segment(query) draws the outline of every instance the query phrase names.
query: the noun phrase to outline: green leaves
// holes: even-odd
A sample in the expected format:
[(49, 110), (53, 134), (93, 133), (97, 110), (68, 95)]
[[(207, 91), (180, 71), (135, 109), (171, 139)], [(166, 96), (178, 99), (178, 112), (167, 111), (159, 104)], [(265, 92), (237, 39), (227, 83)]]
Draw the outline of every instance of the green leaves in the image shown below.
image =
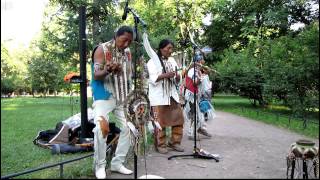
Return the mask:
[(293, 112), (299, 115), (304, 115), (311, 111), (319, 110), (319, 60), (319, 56), (318, 52), (315, 48), (319, 47), (319, 34), (318, 21), (307, 27), (307, 28), (296, 37), (285, 36), (272, 40), (260, 40), (251, 44), (246, 48), (240, 51), (234, 51), (231, 49), (225, 51), (222, 62), (216, 65), (217, 69), (220, 73), (219, 80), (221, 83), (220, 87), (224, 89), (248, 98), (257, 101), (262, 104), (270, 102), (278, 101), (291, 108)]
[(60, 68), (59, 64), (57, 62), (42, 58), (41, 59), (41, 56), (37, 57), (34, 57), (28, 68), (29, 70), (31, 81), (33, 91), (42, 92), (46, 93), (50, 90), (58, 90), (58, 83), (59, 81), (63, 81), (62, 78), (59, 78), (59, 74)]
[(27, 76), (26, 63), (29, 56), (27, 49), (21, 48), (20, 48), (16, 50), (10, 50), (7, 48), (5, 43), (1, 43), (1, 93), (8, 94), (8, 93), (12, 93), (14, 91), (18, 92), (27, 91), (29, 88), (27, 81)]

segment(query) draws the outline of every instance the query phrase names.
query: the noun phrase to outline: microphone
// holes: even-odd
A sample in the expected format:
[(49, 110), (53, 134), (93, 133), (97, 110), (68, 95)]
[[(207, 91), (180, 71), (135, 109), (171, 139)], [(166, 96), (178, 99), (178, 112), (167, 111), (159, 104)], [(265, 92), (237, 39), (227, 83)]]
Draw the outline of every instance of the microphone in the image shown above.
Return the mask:
[(128, 1), (130, 0), (127, 0), (126, 3), (124, 10), (123, 17), (122, 15), (122, 20), (126, 20), (128, 11)]

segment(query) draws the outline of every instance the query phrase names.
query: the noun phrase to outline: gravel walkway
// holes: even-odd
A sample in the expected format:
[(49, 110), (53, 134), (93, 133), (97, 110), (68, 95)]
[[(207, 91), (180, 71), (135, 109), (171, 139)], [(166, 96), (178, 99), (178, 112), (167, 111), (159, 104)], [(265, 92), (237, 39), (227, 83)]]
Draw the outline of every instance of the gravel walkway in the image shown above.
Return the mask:
[[(192, 154), (194, 142), (187, 139), (187, 128), (185, 128), (184, 136), (182, 141), (182, 145), (186, 151), (182, 153), (171, 151), (165, 155), (157, 153), (152, 149), (146, 154), (147, 170), (147, 174), (157, 175), (166, 178), (204, 179), (237, 178), (252, 179), (275, 178), (286, 178), (286, 162), (285, 158), (292, 143), (299, 139), (306, 139), (314, 141), (319, 148), (319, 139), (311, 139), (304, 136), (293, 133), (286, 130), (242, 117), (229, 113), (217, 111), (217, 117), (208, 124), (207, 128), (214, 136), (210, 139), (201, 139), (196, 145), (213, 154), (219, 154), (222, 158), (218, 163), (214, 160), (201, 159), (190, 157), (168, 159), (169, 156), (179, 154)], [(143, 156), (138, 158), (138, 177), (145, 174), (145, 161)], [(107, 178), (122, 179), (133, 179), (134, 175), (123, 175), (116, 173), (111, 173)], [(132, 165), (128, 166), (133, 169)]]

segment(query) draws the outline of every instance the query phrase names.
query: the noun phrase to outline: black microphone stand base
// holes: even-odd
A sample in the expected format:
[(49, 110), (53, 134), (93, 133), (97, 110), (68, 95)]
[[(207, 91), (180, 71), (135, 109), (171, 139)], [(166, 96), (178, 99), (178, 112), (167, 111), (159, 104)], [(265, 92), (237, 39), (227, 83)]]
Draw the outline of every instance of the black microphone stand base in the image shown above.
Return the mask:
[[(219, 155), (217, 155), (211, 154), (201, 149), (197, 148), (196, 137), (198, 136), (196, 135), (197, 129), (197, 125), (196, 127), (197, 121), (197, 110), (196, 106), (198, 105), (197, 96), (197, 92), (195, 91), (193, 96), (194, 96), (193, 104), (193, 108), (194, 122), (193, 120), (194, 128), (194, 141), (193, 154), (179, 155), (174, 155), (169, 157), (168, 160), (169, 160), (176, 157), (186, 157), (190, 156), (195, 158), (206, 159), (213, 159), (217, 162), (219, 162)], [(195, 51), (197, 47), (198, 49), (197, 45), (194, 44), (193, 47), (193, 73), (194, 71), (193, 79), (193, 83), (195, 86), (196, 82), (196, 70)]]
[(198, 148), (196, 148), (193, 153), (194, 154), (187, 154), (177, 155), (173, 155), (168, 158), (168, 160), (171, 160), (172, 158), (181, 157), (190, 157), (190, 156), (195, 158), (204, 159), (213, 159), (217, 162), (219, 162), (219, 156), (216, 156), (212, 154), (210, 154), (206, 152), (202, 151)]

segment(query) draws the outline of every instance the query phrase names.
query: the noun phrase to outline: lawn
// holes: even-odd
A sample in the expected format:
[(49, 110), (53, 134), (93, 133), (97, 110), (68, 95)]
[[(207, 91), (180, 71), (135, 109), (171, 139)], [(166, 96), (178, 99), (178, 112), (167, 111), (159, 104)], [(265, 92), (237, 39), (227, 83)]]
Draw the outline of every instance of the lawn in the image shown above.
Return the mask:
[[(50, 150), (38, 147), (32, 141), (40, 130), (54, 129), (57, 123), (65, 119), (80, 110), (79, 98), (59, 97), (35, 98), (22, 98), (17, 98), (1, 99), (1, 176), (23, 171), (29, 169), (38, 167), (81, 156), (79, 154), (57, 155), (52, 155)], [(82, 160), (65, 165), (64, 170), (64, 178), (73, 178), (91, 175), (93, 178), (92, 167), (92, 158), (89, 158)], [(49, 169), (36, 172), (26, 175), (19, 176), (19, 178), (59, 178), (59, 167)], [(88, 153), (82, 153), (81, 155), (90, 154)], [(91, 104), (90, 100), (88, 100), (88, 104)]]
[(302, 118), (291, 117), (291, 113), (290, 109), (280, 104), (276, 104), (270, 105), (266, 107), (256, 107), (252, 106), (249, 100), (235, 95), (215, 94), (215, 95), (212, 101), (216, 110), (219, 110), (233, 113), (241, 116), (260, 121), (293, 131), (300, 134), (305, 135), (309, 137), (315, 138), (319, 138), (319, 112), (314, 113), (310, 113), (307, 118), (306, 128), (304, 128)]
[[(11, 98), (1, 99), (1, 176), (19, 172), (30, 169), (70, 159), (91, 153), (93, 152), (62, 155), (52, 155), (50, 150), (38, 147), (32, 141), (40, 130), (54, 129), (57, 123), (79, 112), (80, 108), (79, 97), (69, 98), (71, 97), (57, 97), (37, 98), (22, 97), (18, 98)], [(308, 123), (305, 130), (301, 121), (292, 118), (289, 126), (287, 115), (291, 112), (286, 108), (278, 105), (271, 106), (267, 108), (256, 108), (251, 106), (250, 102), (246, 99), (236, 96), (217, 94), (213, 99), (214, 105), (216, 109), (237, 114), (243, 116), (292, 130), (299, 133), (312, 137), (319, 138), (319, 124)], [(64, 165), (64, 178), (94, 178), (92, 167), (92, 157)], [(59, 178), (59, 167), (53, 168), (36, 172), (26, 175), (19, 176), (18, 178)], [(318, 114), (312, 114), (313, 120), (318, 120), (319, 115)], [(92, 101), (88, 98), (88, 107), (91, 107)], [(148, 144), (152, 144), (152, 138), (148, 137)]]

